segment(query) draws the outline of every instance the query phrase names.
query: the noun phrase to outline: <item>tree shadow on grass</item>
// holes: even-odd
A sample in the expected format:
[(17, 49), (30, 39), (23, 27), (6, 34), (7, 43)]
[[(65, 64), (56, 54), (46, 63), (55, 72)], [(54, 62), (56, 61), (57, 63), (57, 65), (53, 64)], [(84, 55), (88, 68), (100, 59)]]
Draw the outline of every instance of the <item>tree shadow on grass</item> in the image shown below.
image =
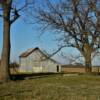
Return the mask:
[[(67, 75), (68, 74), (72, 74), (73, 73), (70, 73), (32, 73), (28, 74), (14, 74), (10, 75), (11, 80), (15, 81), (20, 80), (30, 79), (34, 79), (39, 78), (48, 77), (52, 75), (58, 75), (58, 74), (62, 76), (65, 74)], [(92, 73), (77, 73), (78, 74), (79, 75), (83, 75), (96, 76), (100, 76), (100, 73), (94, 72), (90, 72)], [(75, 73), (74, 73), (73, 74), (74, 75), (77, 74)]]
[(33, 73), (29, 74), (20, 74), (10, 75), (11, 80), (15, 81), (20, 80), (31, 79), (40, 78), (47, 77), (51, 75), (57, 74), (59, 73)]

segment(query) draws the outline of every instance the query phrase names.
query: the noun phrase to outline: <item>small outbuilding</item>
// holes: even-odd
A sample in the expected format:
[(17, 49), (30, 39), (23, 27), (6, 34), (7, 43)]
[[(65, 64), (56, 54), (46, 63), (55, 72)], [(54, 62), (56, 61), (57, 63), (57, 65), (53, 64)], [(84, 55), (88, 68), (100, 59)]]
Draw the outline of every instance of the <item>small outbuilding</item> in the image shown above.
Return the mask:
[(38, 48), (38, 47), (33, 49), (29, 49), (20, 55), (19, 58), (20, 61), (19, 62), (20, 68), (19, 66), (19, 71), (22, 72), (39, 72), (37, 73), (45, 72), (43, 73), (48, 72), (55, 72), (53, 73), (57, 72), (61, 72), (61, 67), (60, 63), (59, 63), (56, 61), (50, 58), (43, 52)]

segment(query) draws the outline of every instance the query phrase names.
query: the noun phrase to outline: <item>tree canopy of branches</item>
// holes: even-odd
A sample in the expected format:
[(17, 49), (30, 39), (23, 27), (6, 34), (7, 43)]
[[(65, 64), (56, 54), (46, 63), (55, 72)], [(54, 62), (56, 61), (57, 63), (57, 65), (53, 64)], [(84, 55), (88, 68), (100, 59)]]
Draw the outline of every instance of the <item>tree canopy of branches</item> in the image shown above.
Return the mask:
[(100, 7), (99, 3), (100, 4), (99, 0), (56, 0), (55, 2), (51, 0), (43, 0), (45, 1), (41, 3), (44, 5), (39, 5), (34, 8), (35, 12), (35, 13), (30, 12), (31, 15), (35, 17), (39, 24), (41, 24), (44, 29), (47, 28), (51, 28), (49, 29), (55, 30), (58, 32), (58, 36), (59, 35), (63, 33), (63, 38), (58, 40), (60, 43), (63, 39), (63, 43), (61, 46), (59, 50), (64, 47), (73, 47), (78, 49), (84, 58), (85, 60), (86, 71), (89, 72), (91, 71), (91, 57), (92, 53), (93, 53), (99, 49), (100, 51)]
[(0, 73), (0, 82), (4, 82), (9, 80), (10, 78), (9, 68), (10, 58), (10, 49), (11, 45), (10, 43), (10, 39), (11, 25), (20, 17), (19, 12), (23, 10), (27, 5), (31, 4), (33, 3), (29, 3), (28, 0), (24, 0), (24, 2), (21, 6), (20, 8), (18, 4), (17, 6), (16, 3), (14, 0), (0, 0), (0, 16), (3, 20), (3, 43), (2, 54), (1, 58)]

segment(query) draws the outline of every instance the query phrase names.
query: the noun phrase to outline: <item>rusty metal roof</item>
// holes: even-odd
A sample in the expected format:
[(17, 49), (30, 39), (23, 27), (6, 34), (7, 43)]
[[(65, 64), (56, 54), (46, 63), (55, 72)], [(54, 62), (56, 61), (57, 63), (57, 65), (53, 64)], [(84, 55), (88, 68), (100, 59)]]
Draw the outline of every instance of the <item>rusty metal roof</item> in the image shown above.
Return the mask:
[(56, 63), (61, 64), (48, 56), (50, 55), (48, 55), (43, 52), (37, 47), (35, 48), (33, 48), (29, 49), (21, 54), (20, 55), (19, 57), (22, 58), (27, 57), (33, 52), (36, 50), (38, 50), (47, 58), (45, 59), (49, 59)]
[(20, 55), (19, 57), (25, 57), (29, 56), (32, 52), (39, 49), (38, 47), (34, 48), (29, 49), (21, 54)]

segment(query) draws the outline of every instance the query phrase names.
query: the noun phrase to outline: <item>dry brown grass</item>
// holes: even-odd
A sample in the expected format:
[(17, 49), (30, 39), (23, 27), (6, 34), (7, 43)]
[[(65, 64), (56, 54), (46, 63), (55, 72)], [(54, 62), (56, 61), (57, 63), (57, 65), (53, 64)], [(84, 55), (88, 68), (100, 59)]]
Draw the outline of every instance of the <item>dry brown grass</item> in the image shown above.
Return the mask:
[(36, 78), (32, 77), (34, 78), (18, 81), (12, 81), (7, 83), (1, 84), (0, 85), (0, 100), (99, 100), (100, 98), (100, 76), (96, 75), (73, 75), (69, 76), (65, 75), (61, 75), (57, 74), (59, 75), (50, 75), (46, 77)]

